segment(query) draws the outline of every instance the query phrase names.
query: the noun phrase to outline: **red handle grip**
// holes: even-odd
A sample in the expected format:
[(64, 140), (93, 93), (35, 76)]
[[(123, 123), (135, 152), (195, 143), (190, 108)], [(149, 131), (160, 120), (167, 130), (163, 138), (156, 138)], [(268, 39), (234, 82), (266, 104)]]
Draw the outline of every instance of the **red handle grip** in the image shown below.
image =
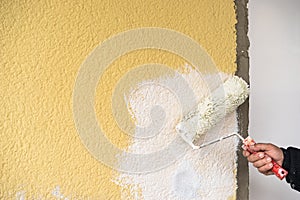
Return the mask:
[[(271, 161), (273, 165), (272, 170), (273, 173), (281, 180), (287, 176), (288, 172), (284, 169), (278, 164), (273, 160)], [(243, 149), (246, 150), (251, 153), (255, 154), (258, 152), (254, 152), (250, 150), (250, 146), (255, 144), (255, 142), (249, 135), (243, 142)]]
[(273, 165), (272, 172), (281, 180), (287, 176), (288, 172), (284, 169), (278, 164), (273, 160), (271, 161)]

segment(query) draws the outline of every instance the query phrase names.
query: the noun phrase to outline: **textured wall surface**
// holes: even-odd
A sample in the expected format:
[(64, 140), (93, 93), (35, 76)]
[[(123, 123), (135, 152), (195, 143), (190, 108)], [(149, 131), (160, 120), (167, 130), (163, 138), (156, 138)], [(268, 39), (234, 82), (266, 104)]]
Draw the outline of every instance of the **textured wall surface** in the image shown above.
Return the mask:
[[(234, 2), (230, 0), (216, 0), (166, 1), (152, 0), (148, 1), (132, 0), (73, 1), (69, 0), (39, 1), (16, 1), (2, 0), (0, 4), (0, 47), (0, 98), (0, 199), (118, 199), (125, 199), (184, 198), (182, 195), (192, 198), (215, 199), (235, 198), (235, 140), (225, 145), (227, 152), (221, 148), (214, 151), (211, 156), (206, 154), (215, 148), (201, 154), (208, 157), (205, 165), (194, 157), (195, 152), (190, 152), (185, 159), (186, 163), (178, 163), (165, 171), (147, 177), (142, 175), (138, 177), (120, 172), (102, 164), (89, 153), (78, 136), (74, 122), (72, 107), (72, 95), (78, 71), (81, 65), (96, 46), (111, 36), (128, 30), (144, 27), (159, 27), (178, 31), (190, 37), (201, 45), (212, 58), (224, 77), (236, 71), (235, 55), (236, 51), (235, 17)], [(136, 66), (146, 63), (162, 63), (182, 74), (192, 84), (191, 88), (201, 91), (205, 84), (201, 83), (197, 86), (199, 75), (193, 75), (193, 69), (186, 66), (188, 61), (169, 52), (157, 49), (150, 49), (130, 52), (114, 61), (98, 83), (95, 96), (95, 109), (98, 120), (110, 141), (121, 149), (143, 153), (132, 138), (121, 131), (115, 124), (111, 108), (113, 91), (121, 77)], [(139, 105), (133, 90), (129, 91), (128, 101), (133, 110), (131, 116), (140, 123), (148, 123), (139, 120), (146, 115), (140, 112), (150, 99), (144, 99), (144, 104)], [(184, 177), (194, 177), (191, 187), (202, 190), (194, 193), (178, 187), (178, 181), (174, 175), (185, 175), (178, 180), (184, 180)], [(171, 94), (160, 92), (166, 95), (160, 99), (154, 96), (154, 101), (172, 106), (175, 100)], [(234, 129), (237, 121), (233, 115), (226, 120), (224, 131)], [(154, 77), (152, 81), (176, 82), (176, 76), (170, 77)], [(140, 95), (151, 92), (155, 94), (160, 89), (150, 86), (144, 90), (140, 90)], [(170, 178), (166, 185), (160, 185), (161, 190), (154, 187), (164, 174), (166, 180)], [(217, 184), (227, 196), (214, 196), (218, 191), (213, 184)], [(199, 176), (202, 169), (217, 169), (205, 174), (206, 180)], [(223, 168), (232, 176), (221, 178)], [(230, 156), (229, 160), (222, 162), (224, 155)], [(228, 191), (224, 191), (228, 186), (228, 181), (232, 183)], [(219, 176), (219, 182), (210, 182)], [(196, 92), (198, 100), (202, 94)], [(217, 164), (211, 160), (216, 156)], [(122, 155), (118, 161), (122, 165)], [(175, 122), (169, 124), (169, 130)], [(200, 185), (194, 184), (200, 181)], [(225, 166), (217, 165), (221, 163)]]

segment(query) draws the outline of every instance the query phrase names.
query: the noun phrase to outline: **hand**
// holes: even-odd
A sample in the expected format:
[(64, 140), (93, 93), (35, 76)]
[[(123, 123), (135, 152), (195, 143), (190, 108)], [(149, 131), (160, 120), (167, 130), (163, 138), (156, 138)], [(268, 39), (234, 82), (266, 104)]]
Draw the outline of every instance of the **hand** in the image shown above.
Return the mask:
[(244, 150), (243, 153), (244, 157), (246, 157), (249, 162), (254, 164), (252, 165), (257, 168), (259, 172), (263, 173), (261, 174), (269, 175), (273, 174), (272, 169), (273, 165), (271, 164), (272, 159), (281, 166), (282, 166), (283, 161), (284, 157), (282, 150), (278, 147), (272, 144), (269, 144), (259, 143), (252, 146), (250, 146), (250, 150), (255, 152), (257, 153), (252, 153), (252, 154), (247, 151)]

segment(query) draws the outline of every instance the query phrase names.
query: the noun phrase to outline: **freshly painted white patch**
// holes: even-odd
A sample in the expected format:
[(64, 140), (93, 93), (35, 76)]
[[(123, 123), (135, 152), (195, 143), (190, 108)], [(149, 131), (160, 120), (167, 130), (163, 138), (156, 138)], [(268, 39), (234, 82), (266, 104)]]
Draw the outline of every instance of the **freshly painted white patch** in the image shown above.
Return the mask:
[(52, 194), (52, 195), (58, 199), (70, 200), (69, 199), (69, 198), (64, 196), (61, 192), (60, 189), (60, 188), (61, 187), (57, 186), (53, 189)]
[(25, 191), (21, 190), (23, 191), (18, 191), (16, 194), (16, 200), (25, 200), (26, 198), (26, 191)]
[[(189, 149), (180, 160), (175, 160), (173, 164), (158, 171), (144, 174), (135, 174), (121, 173), (114, 181), (125, 189), (122, 193), (122, 199), (143, 199), (147, 200), (168, 199), (180, 200), (183, 199), (206, 199), (223, 200), (235, 194), (236, 186), (235, 170), (236, 168), (236, 150), (238, 142), (238, 138), (230, 138), (199, 150)], [(175, 76), (149, 81), (142, 83), (136, 88), (126, 98), (132, 116), (136, 121), (136, 126), (146, 126), (150, 124), (152, 119), (150, 114), (151, 110), (154, 106), (159, 106), (164, 110), (165, 116), (165, 121), (158, 134), (146, 139), (134, 138), (128, 149), (129, 152), (140, 154), (146, 154), (159, 151), (167, 147), (174, 139), (177, 135), (175, 127), (184, 113), (186, 113), (199, 103), (200, 100), (210, 92), (207, 86), (207, 81), (212, 80), (209, 84), (213, 83), (214, 75), (203, 77), (198, 71), (186, 65), (186, 73), (181, 74), (177, 73)], [(210, 131), (206, 136), (207, 141), (227, 134), (237, 130), (237, 120), (234, 112), (225, 119)], [(119, 155), (119, 165), (125, 165), (129, 161), (123, 155)], [(187, 94), (187, 85), (193, 93), (182, 100), (180, 94)], [(217, 74), (223, 81), (229, 76), (225, 74)], [(211, 86), (215, 88), (219, 85)], [(184, 79), (185, 84), (181, 83)], [(152, 165), (155, 163), (146, 163)]]
[(176, 195), (185, 199), (197, 198), (198, 189), (200, 188), (201, 180), (199, 175), (191, 165), (189, 161), (183, 161), (183, 162), (178, 168), (175, 173), (173, 177), (173, 190)]

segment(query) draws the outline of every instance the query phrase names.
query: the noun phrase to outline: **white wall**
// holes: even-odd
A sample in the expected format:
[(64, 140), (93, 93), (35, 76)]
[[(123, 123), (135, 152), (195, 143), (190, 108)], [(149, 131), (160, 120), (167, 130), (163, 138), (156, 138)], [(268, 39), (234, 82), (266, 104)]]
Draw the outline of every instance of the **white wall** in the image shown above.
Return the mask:
[[(270, 142), (283, 147), (292, 146), (300, 147), (300, 42), (300, 0), (250, 0), (249, 5), (249, 22), (250, 52), (250, 74), (251, 86), (250, 109), (250, 127), (249, 134), (258, 142)], [(265, 176), (261, 174), (252, 166), (250, 166), (250, 200), (264, 200), (268, 199), (277, 200), (291, 200), (300, 199), (300, 192), (292, 190), (285, 180), (281, 181), (274, 176)]]

